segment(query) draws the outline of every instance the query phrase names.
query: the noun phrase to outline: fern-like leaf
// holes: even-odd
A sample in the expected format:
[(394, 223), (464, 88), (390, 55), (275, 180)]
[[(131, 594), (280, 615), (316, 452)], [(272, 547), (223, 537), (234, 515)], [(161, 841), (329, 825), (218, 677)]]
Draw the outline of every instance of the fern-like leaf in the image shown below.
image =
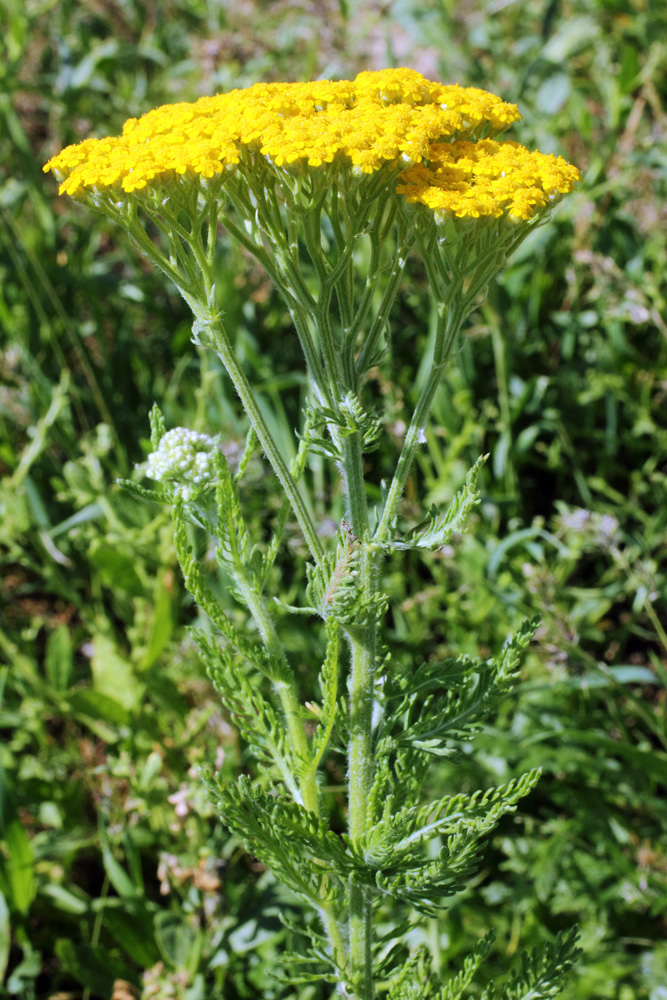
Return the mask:
[(479, 457), (467, 474), (464, 486), (455, 495), (444, 516), (440, 518), (438, 509), (435, 505), (431, 507), (424, 521), (410, 530), (402, 539), (388, 543), (392, 550), (418, 549), (437, 550), (448, 544), (454, 534), (465, 533), (467, 520), (472, 509), (479, 504), (481, 497), (477, 484), (482, 467), (488, 459), (488, 454)]
[[(435, 815), (437, 819), (426, 826), (416, 826), (412, 834), (397, 839), (390, 818), (385, 829), (370, 851), (363, 851), (368, 881), (373, 877), (378, 888), (428, 916), (436, 916), (442, 908), (442, 900), (462, 890), (480, 863), (480, 841), (495, 826), (502, 815), (515, 809), (518, 799), (533, 787), (540, 773), (533, 770), (517, 780), (483, 795), (470, 797), (461, 809), (463, 796), (453, 798), (448, 806), (445, 799), (412, 814), (407, 821), (417, 824)], [(426, 857), (423, 846), (430, 836), (438, 833), (446, 839), (437, 861)], [(359, 845), (355, 845), (355, 854), (359, 852)]]
[(576, 927), (567, 932), (561, 932), (554, 943), (550, 943), (541, 949), (537, 948), (521, 956), (519, 969), (515, 970), (507, 983), (498, 989), (494, 986), (489, 987), (482, 996), (482, 1000), (549, 1000), (561, 993), (569, 973), (582, 951), (577, 947), (578, 932)]
[(411, 867), (423, 845), (437, 836), (454, 836), (471, 835), (478, 839), (484, 836), (494, 828), (502, 816), (515, 810), (519, 800), (527, 795), (536, 785), (541, 773), (540, 769), (533, 769), (520, 777), (500, 786), (468, 795), (448, 796), (424, 806), (404, 809), (393, 816), (387, 808), (385, 817), (373, 826), (357, 846), (358, 853), (370, 867), (397, 870)]
[(325, 620), (331, 617), (341, 625), (362, 625), (372, 619), (378, 620), (385, 614), (388, 599), (384, 593), (375, 594), (371, 600), (364, 599), (358, 581), (363, 544), (344, 525), (339, 534), (339, 542), (335, 553), (326, 554), (317, 566), (311, 565), (307, 566), (308, 580), (306, 591), (308, 604)]
[(284, 972), (279, 968), (268, 969), (270, 977), (284, 984), (300, 984), (315, 982), (341, 983), (345, 981), (346, 972), (344, 964), (346, 956), (333, 953), (329, 940), (322, 934), (317, 932), (312, 923), (307, 922), (303, 913), (298, 923), (294, 921), (283, 911), (279, 916), (281, 923), (297, 937), (306, 937), (310, 945), (302, 952), (281, 952), (279, 960), (283, 968), (290, 971)]
[(206, 583), (199, 567), (193, 555), (192, 548), (187, 538), (186, 519), (182, 501), (177, 501), (173, 507), (174, 533), (175, 546), (187, 589), (197, 603), (205, 612), (230, 646), (270, 679), (292, 681), (291, 675), (285, 677), (285, 664), (276, 658), (270, 656), (263, 647), (252, 643), (240, 633), (222, 610)]
[(400, 746), (413, 747), (427, 753), (446, 756), (452, 753), (447, 741), (466, 739), (477, 730), (502, 696), (510, 690), (517, 675), (523, 653), (529, 644), (539, 624), (539, 618), (524, 623), (518, 631), (509, 638), (498, 655), (483, 661), (466, 657), (441, 663), (424, 663), (412, 674), (406, 673), (387, 680), (386, 697), (391, 700), (397, 699), (398, 704), (379, 734), (378, 754), (388, 753)]
[(236, 485), (231, 475), (227, 461), (221, 450), (216, 450), (214, 457), (214, 463), (217, 479), (215, 491), (217, 510), (217, 533), (220, 543), (215, 553), (220, 563), (227, 566), (233, 575), (238, 568), (246, 566), (249, 550), (249, 544), (246, 526), (241, 511)]
[(340, 417), (338, 421), (338, 427), (343, 438), (357, 432), (360, 436), (363, 452), (370, 452), (378, 448), (382, 429), (382, 421), (377, 413), (365, 410), (359, 398), (349, 391), (339, 404)]
[(433, 995), (430, 988), (432, 980), (431, 959), (425, 948), (420, 947), (412, 954), (392, 980), (388, 994), (388, 1000), (426, 1000)]
[(216, 802), (223, 820), (232, 832), (241, 838), (249, 851), (274, 872), (290, 889), (317, 909), (321, 906), (325, 894), (330, 901), (341, 903), (345, 889), (345, 882), (353, 868), (352, 859), (341, 840), (328, 827), (327, 822), (293, 801), (272, 796), (242, 775), (235, 784), (221, 786), (207, 773), (203, 775), (212, 798)]
[(479, 941), (472, 952), (464, 960), (462, 970), (442, 987), (435, 996), (433, 1000), (460, 1000), (478, 970), (490, 953), (496, 934), (492, 931)]
[(166, 432), (166, 427), (163, 415), (157, 404), (154, 404), (149, 413), (149, 419), (151, 431), (151, 444), (153, 452), (157, 450), (161, 440), (164, 436)]
[(204, 632), (197, 629), (191, 629), (190, 633), (199, 649), (204, 667), (222, 699), (223, 705), (232, 717), (235, 724), (248, 743), (257, 762), (277, 767), (287, 787), (293, 795), (298, 794), (288, 734), (282, 717), (248, 675), (238, 657), (228, 650), (223, 649)]
[(117, 479), (116, 484), (119, 488), (127, 492), (135, 498), (141, 500), (163, 504), (171, 504), (174, 499), (173, 493), (169, 489), (153, 490), (149, 490), (130, 480), (124, 479)]
[(338, 699), (339, 675), (339, 625), (332, 619), (328, 619), (326, 623), (327, 639), (327, 648), (319, 679), (322, 693), (322, 705), (318, 716), (319, 726), (313, 738), (311, 748), (311, 760), (310, 767), (315, 773), (330, 740), (335, 722)]

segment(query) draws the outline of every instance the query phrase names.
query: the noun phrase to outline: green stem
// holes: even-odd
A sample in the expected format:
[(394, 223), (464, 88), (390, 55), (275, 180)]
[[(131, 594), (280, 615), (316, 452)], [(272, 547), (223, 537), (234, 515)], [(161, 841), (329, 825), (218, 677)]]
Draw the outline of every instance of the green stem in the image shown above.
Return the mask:
[[(252, 584), (243, 566), (237, 564), (234, 576), (238, 586), (257, 626), (267, 653), (283, 666), (283, 676), (294, 676), (263, 599)], [(279, 697), (286, 721), (294, 755), (297, 765), (295, 769), (298, 773), (306, 770), (310, 755), (308, 741), (301, 716), (301, 710), (294, 680), (281, 680), (274, 681), (274, 687)], [(303, 804), (310, 812), (318, 813), (319, 809), (316, 784), (310, 781), (307, 787), (296, 787)]]
[[(396, 253), (389, 279), (383, 293), (381, 302), (358, 356), (356, 363), (356, 371), (359, 376), (365, 374), (371, 361), (377, 349), (377, 344), (388, 321), (389, 315), (398, 291), (407, 260), (407, 255), (413, 240), (407, 236), (403, 241), (399, 240), (397, 244)], [(350, 334), (350, 339), (353, 344), (363, 323), (375, 289), (375, 282), (366, 288), (353, 329)]]
[(337, 412), (340, 400), (344, 393), (339, 351), (335, 342), (331, 326), (330, 309), (331, 300), (334, 288), (333, 271), (328, 272), (320, 241), (320, 212), (311, 211), (304, 218), (304, 234), (307, 251), (317, 275), (320, 288), (315, 315), (316, 326), (318, 331), (325, 373), (331, 397), (331, 408)]
[[(349, 805), (348, 826), (350, 838), (355, 842), (367, 832), (369, 821), (368, 807), (374, 776), (374, 762), (372, 742), (372, 728), (375, 673), (377, 658), (377, 623), (372, 610), (372, 601), (378, 586), (377, 547), (369, 545), (369, 522), (363, 470), (363, 459), (359, 433), (344, 438), (342, 463), (351, 528), (361, 543), (360, 595), (365, 605), (371, 608), (368, 619), (356, 626), (348, 627), (347, 634), (351, 649), (349, 748)], [(372, 902), (368, 888), (353, 878), (350, 885), (349, 946), (351, 972), (359, 1000), (372, 1000), (374, 993), (372, 969)]]
[(465, 303), (462, 296), (456, 295), (450, 305), (441, 304), (431, 371), (422, 389), (409, 426), (405, 438), (397, 466), (387, 497), (382, 517), (373, 539), (380, 544), (388, 542), (395, 525), (398, 509), (418, 447), (424, 442), (425, 428), (431, 405), (445, 368), (450, 358), (453, 344), (456, 340), (466, 315)]
[[(136, 203), (129, 201), (126, 213), (121, 213), (114, 207), (106, 204), (102, 207), (104, 212), (127, 230), (141, 252), (167, 276), (183, 294), (183, 288), (186, 283), (186, 273), (180, 270), (175, 260), (168, 260), (146, 232), (138, 216)], [(188, 291), (190, 292), (193, 286), (189, 284)], [(153, 221), (156, 215), (151, 215)], [(187, 276), (191, 279), (191, 272)]]
[(509, 451), (511, 443), (511, 408), (507, 372), (505, 342), (495, 317), (490, 309), (484, 309), (484, 317), (491, 327), (492, 343), (497, 382), (501, 421), (501, 432), (507, 438), (507, 447), (505, 451), (504, 485), (507, 495), (513, 499), (517, 499), (517, 487), (515, 469), (509, 457)]
[[(352, 530), (362, 545), (359, 584), (363, 603), (368, 610), (366, 620), (346, 629), (351, 649), (349, 745), (349, 808), (348, 825), (350, 840), (358, 842), (367, 832), (372, 819), (368, 809), (374, 778), (374, 759), (372, 734), (375, 675), (377, 659), (377, 621), (373, 611), (373, 600), (379, 588), (379, 546), (370, 541), (369, 519), (363, 472), (363, 459), (359, 434), (353, 434), (342, 441), (342, 466), (348, 510)], [(373, 541), (382, 542), (388, 540), (394, 524), (398, 508), (416, 451), (423, 438), (425, 424), (437, 387), (466, 314), (465, 301), (462, 295), (455, 293), (449, 303), (441, 305), (434, 349), (432, 370), (418, 400), (390, 489), (382, 520)], [(349, 936), (350, 972), (358, 1000), (373, 1000), (374, 990), (372, 963), (372, 900), (368, 888), (353, 878), (350, 883)]]
[(260, 262), (284, 297), (293, 320), (318, 397), (322, 400), (326, 380), (309, 328), (309, 318), (314, 312), (314, 303), (287, 245), (279, 232), (271, 231), (273, 236), (272, 253), (268, 252), (263, 243), (260, 229), (256, 226), (252, 207), (242, 198), (242, 192), (237, 190), (230, 194), (230, 202), (253, 235), (253, 239), (226, 214), (223, 218), (224, 224), (233, 237)]
[[(263, 598), (253, 584), (240, 560), (235, 558), (235, 580), (257, 626), (264, 645), (268, 653), (283, 665), (283, 676), (292, 676), (291, 680), (278, 680), (273, 683), (278, 695), (285, 718), (295, 760), (295, 781), (290, 783), (292, 793), (310, 813), (320, 816), (319, 792), (317, 782), (317, 764), (310, 766), (312, 755), (303, 722), (296, 682), (274, 625)], [(343, 964), (345, 957), (345, 948), (337, 917), (326, 900), (327, 892), (326, 880), (324, 880), (317, 908), (330, 943), (339, 963)]]
[(219, 355), (238, 394), (247, 415), (263, 449), (288, 499), (300, 526), (312, 557), (317, 564), (323, 558), (323, 548), (305, 503), (269, 430), (256, 400), (251, 386), (236, 358), (233, 347), (219, 318), (210, 315), (203, 303), (193, 303), (196, 315), (211, 338), (211, 344)]

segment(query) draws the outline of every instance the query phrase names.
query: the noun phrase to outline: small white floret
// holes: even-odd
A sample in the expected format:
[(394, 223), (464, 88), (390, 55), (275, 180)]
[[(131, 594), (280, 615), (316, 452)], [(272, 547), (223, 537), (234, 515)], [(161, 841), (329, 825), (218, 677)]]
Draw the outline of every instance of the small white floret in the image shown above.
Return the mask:
[(192, 500), (198, 488), (212, 482), (215, 476), (214, 452), (218, 442), (210, 436), (184, 428), (176, 428), (167, 432), (161, 439), (157, 450), (149, 454), (145, 470), (147, 476), (161, 482), (168, 482), (177, 493), (185, 500)]

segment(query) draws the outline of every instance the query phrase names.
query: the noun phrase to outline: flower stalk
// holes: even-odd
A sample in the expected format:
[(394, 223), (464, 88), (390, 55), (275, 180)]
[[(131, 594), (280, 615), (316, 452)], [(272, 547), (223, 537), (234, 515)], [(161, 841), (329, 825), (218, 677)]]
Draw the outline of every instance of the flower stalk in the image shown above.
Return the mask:
[(236, 358), (234, 350), (220, 319), (216, 317), (200, 318), (207, 314), (203, 311), (198, 316), (197, 330), (199, 338), (209, 337), (209, 344), (216, 352), (223, 363), (264, 452), (288, 500), (298, 522), (311, 555), (315, 562), (320, 562), (323, 553), (323, 549), (307, 507), (291, 474), (265, 422), (253, 391), (246, 376)]

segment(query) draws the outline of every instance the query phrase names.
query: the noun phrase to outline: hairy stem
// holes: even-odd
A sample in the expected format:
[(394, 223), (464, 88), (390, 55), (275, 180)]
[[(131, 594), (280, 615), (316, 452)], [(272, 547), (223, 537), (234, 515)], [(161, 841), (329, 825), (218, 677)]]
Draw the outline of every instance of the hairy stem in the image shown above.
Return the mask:
[(233, 347), (220, 320), (202, 310), (201, 305), (197, 311), (206, 332), (210, 335), (211, 345), (217, 352), (241, 400), (242, 404), (260, 443), (288, 499), (296, 517), (311, 555), (317, 564), (322, 558), (324, 552), (309, 512), (294, 480), (267, 426), (256, 400), (251, 386), (236, 358)]
[[(236, 566), (235, 578), (238, 586), (257, 626), (263, 643), (268, 653), (283, 666), (283, 677), (294, 676), (262, 596), (256, 591), (243, 567)], [(295, 679), (279, 679), (274, 682), (274, 687), (279, 697), (289, 732), (292, 753), (296, 760), (296, 771), (304, 770), (310, 756), (308, 741), (302, 720)], [(305, 807), (312, 812), (318, 813), (317, 787), (314, 782), (309, 782), (307, 786), (296, 782), (294, 791)]]
[[(295, 790), (301, 798), (301, 802), (308, 811), (320, 816), (319, 795), (316, 776), (316, 768), (309, 767), (311, 752), (301, 716), (301, 708), (295, 681), (278, 680), (274, 683), (285, 717), (296, 763), (297, 778)], [(287, 663), (285, 653), (263, 599), (240, 566), (236, 580), (260, 633), (263, 642), (268, 652), (278, 660)], [(341, 965), (344, 960), (345, 948), (338, 920), (326, 900), (326, 884), (322, 889), (322, 900), (318, 907), (318, 911), (333, 951)]]
[(407, 431), (397, 466), (387, 497), (382, 517), (374, 536), (376, 542), (385, 543), (389, 540), (395, 524), (402, 495), (419, 445), (423, 443), (427, 418), (437, 389), (466, 315), (465, 305), (463, 300), (457, 296), (448, 308), (443, 304), (440, 310), (431, 370), (418, 399), (410, 424)]
[[(352, 530), (362, 544), (360, 579), (360, 596), (368, 611), (361, 623), (346, 629), (351, 648), (349, 763), (349, 803), (348, 826), (351, 839), (356, 841), (367, 832), (369, 820), (368, 807), (374, 776), (374, 764), (372, 742), (373, 703), (377, 652), (377, 621), (374, 615), (372, 601), (378, 586), (377, 550), (369, 544), (369, 521), (364, 479), (360, 435), (356, 432), (343, 440), (342, 461), (346, 495)], [(372, 1000), (374, 993), (372, 969), (372, 903), (368, 889), (352, 878), (350, 888), (349, 939), (351, 974), (359, 1000)]]

